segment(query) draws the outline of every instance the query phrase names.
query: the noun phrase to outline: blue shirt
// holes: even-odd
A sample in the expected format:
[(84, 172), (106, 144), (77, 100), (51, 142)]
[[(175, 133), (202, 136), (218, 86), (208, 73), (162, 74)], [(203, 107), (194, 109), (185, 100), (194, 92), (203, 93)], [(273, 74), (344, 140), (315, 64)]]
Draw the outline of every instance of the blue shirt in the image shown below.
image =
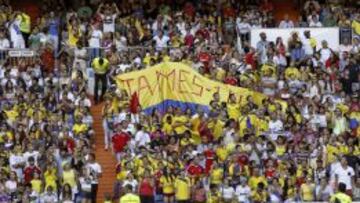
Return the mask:
[(60, 19), (54, 18), (56, 19), (51, 19), (49, 22), (49, 31), (50, 35), (55, 36), (59, 35), (58, 34), (59, 20)]

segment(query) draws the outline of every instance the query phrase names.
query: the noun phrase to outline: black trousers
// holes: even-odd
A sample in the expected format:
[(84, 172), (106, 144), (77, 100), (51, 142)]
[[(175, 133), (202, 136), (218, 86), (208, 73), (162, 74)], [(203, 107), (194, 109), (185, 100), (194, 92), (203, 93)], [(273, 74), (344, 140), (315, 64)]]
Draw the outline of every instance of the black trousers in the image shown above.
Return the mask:
[(30, 33), (21, 32), (24, 39), (26, 48), (28, 47), (28, 41), (30, 34)]
[[(97, 103), (100, 101), (98, 100), (102, 100), (103, 97), (107, 89), (107, 78), (106, 74), (96, 74), (95, 72), (95, 81), (94, 88), (95, 102)], [(99, 88), (99, 84), (101, 81), (101, 91), (100, 98), (99, 97), (98, 92)]]
[(91, 197), (92, 195), (91, 201), (92, 203), (96, 203), (98, 188), (98, 184), (92, 184), (91, 187), (91, 194), (92, 192)]

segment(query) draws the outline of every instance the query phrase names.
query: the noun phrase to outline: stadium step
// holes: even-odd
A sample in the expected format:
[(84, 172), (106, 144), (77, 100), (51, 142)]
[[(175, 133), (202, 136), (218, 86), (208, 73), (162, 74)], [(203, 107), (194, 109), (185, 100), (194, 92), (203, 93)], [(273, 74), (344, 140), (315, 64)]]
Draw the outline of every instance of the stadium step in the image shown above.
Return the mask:
[(274, 16), (277, 23), (280, 23), (282, 19), (283, 19), (285, 14), (288, 14), (290, 19), (294, 22), (294, 23), (298, 21), (298, 18), (300, 14), (299, 5), (298, 6), (295, 2), (294, 4), (294, 0), (273, 0), (274, 12)]
[(116, 177), (115, 171), (116, 167), (116, 161), (114, 156), (111, 152), (111, 150), (105, 151), (104, 148), (104, 132), (102, 126), (102, 118), (101, 114), (102, 104), (100, 104), (91, 106), (91, 112), (93, 116), (94, 120), (94, 125), (93, 125), (95, 132), (95, 140), (96, 150), (95, 148), (96, 159), (101, 166), (103, 171), (102, 176), (99, 181), (99, 186), (97, 196), (97, 202), (104, 202), (105, 194), (113, 195), (113, 188)]

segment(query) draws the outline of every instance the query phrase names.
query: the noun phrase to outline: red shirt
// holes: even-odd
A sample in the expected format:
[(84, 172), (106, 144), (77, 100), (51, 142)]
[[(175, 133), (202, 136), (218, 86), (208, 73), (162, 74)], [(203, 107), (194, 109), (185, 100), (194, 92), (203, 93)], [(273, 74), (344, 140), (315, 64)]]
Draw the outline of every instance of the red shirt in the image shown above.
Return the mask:
[(119, 132), (121, 133), (116, 133), (112, 138), (113, 148), (115, 152), (122, 152), (130, 139), (130, 137), (127, 133), (123, 132)]
[(202, 172), (204, 171), (202, 167), (198, 165), (192, 164), (188, 167), (188, 169), (187, 170), (190, 175), (197, 176), (199, 176), (204, 173)]
[(254, 52), (250, 52), (245, 55), (245, 60), (246, 64), (247, 64), (251, 65), (254, 70), (256, 67), (256, 62), (254, 58), (254, 54), (255, 54)]
[(34, 174), (36, 173), (40, 175), (41, 174), (41, 170), (36, 166), (29, 166), (25, 168), (24, 173), (24, 179), (26, 184), (29, 183), (30, 183), (30, 181), (34, 178)]
[(184, 39), (185, 45), (189, 47), (193, 46), (194, 42), (194, 38), (195, 39), (193, 35), (191, 34), (187, 34)]
[(67, 149), (68, 152), (73, 153), (76, 145), (74, 140), (70, 138), (69, 137), (66, 141), (66, 145)]
[(199, 29), (195, 34), (196, 36), (200, 36), (204, 39), (209, 39), (210, 37), (209, 31), (206, 29)]
[(154, 192), (154, 188), (150, 183), (150, 182), (145, 179), (143, 180), (142, 180), (139, 186), (139, 194), (142, 196), (153, 196)]
[(268, 178), (273, 178), (275, 175), (276, 169), (274, 168), (267, 168), (265, 171), (265, 177)]
[(53, 71), (55, 64), (55, 60), (53, 50), (52, 50), (48, 48), (40, 55), (42, 56), (40, 56), (43, 66), (43, 71), (48, 72), (48, 73)]
[(233, 86), (237, 86), (238, 81), (237, 81), (236, 77), (232, 76), (228, 76), (230, 77), (226, 77), (224, 81), (225, 84), (228, 84)]
[(238, 163), (242, 166), (247, 165), (249, 160), (248, 155), (244, 154), (240, 154), (238, 157)]
[(205, 149), (204, 154), (206, 158), (205, 167), (205, 173), (208, 174), (211, 169), (215, 155), (215, 152), (213, 150), (209, 149), (207, 150), (206, 151)]

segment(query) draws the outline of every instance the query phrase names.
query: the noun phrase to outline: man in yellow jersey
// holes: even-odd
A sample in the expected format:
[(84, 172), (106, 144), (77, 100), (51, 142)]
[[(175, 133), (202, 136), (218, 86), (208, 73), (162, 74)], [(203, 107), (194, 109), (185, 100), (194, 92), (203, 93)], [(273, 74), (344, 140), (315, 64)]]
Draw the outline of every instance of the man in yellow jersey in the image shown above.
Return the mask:
[(26, 46), (28, 46), (28, 39), (30, 35), (31, 27), (31, 21), (30, 16), (23, 12), (21, 12), (18, 16), (18, 17), (20, 20), (20, 30), (23, 36), (25, 43)]
[(133, 193), (133, 189), (132, 185), (129, 184), (125, 186), (125, 195), (123, 195), (120, 199), (120, 203), (141, 203), (140, 198), (139, 196)]
[(351, 203), (352, 201), (351, 197), (350, 196), (346, 194), (346, 184), (345, 184), (341, 182), (338, 185), (338, 192), (331, 196), (330, 201), (332, 203)]
[[(102, 100), (104, 94), (105, 94), (107, 87), (107, 73), (109, 69), (109, 62), (106, 58), (98, 57), (92, 61), (92, 65), (95, 75), (94, 93), (95, 97), (95, 103), (97, 103), (100, 101), (98, 100)], [(102, 85), (100, 99), (99, 97), (98, 93), (99, 87), (99, 82), (101, 82), (101, 87)]]
[(189, 203), (190, 201), (190, 181), (186, 176), (184, 171), (182, 171), (179, 177), (176, 178), (175, 183), (175, 194), (176, 202), (179, 203)]

